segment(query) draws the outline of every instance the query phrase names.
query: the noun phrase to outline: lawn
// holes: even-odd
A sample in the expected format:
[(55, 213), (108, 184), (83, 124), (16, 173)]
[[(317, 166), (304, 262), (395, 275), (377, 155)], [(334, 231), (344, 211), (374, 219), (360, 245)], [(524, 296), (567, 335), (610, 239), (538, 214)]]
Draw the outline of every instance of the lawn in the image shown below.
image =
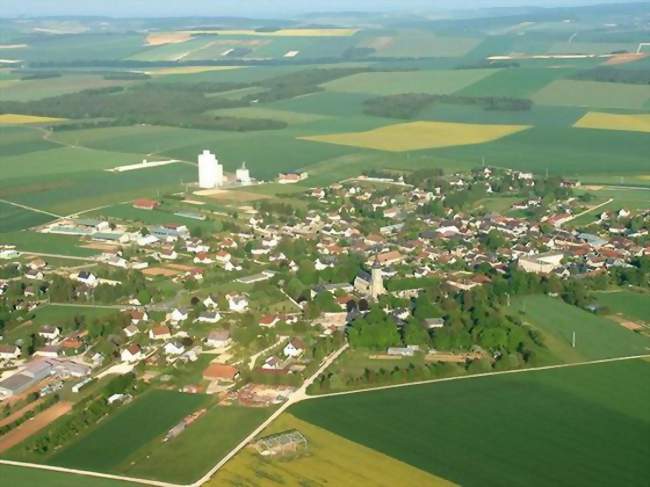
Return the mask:
[(526, 130), (528, 126), (510, 125), (501, 125), (467, 124), (436, 122), (415, 122), (390, 125), (363, 132), (354, 132), (304, 137), (301, 139), (355, 147), (397, 152), (462, 145), (479, 144), (491, 141)]
[(405, 93), (451, 94), (482, 79), (495, 74), (498, 70), (490, 69), (474, 69), (470, 70), (434, 70), (361, 73), (331, 81), (323, 85), (328, 91), (348, 93), (361, 93), (377, 95), (387, 95)]
[[(563, 361), (579, 361), (600, 359), (650, 353), (650, 338), (626, 329), (612, 321), (567, 304), (559, 299), (540, 295), (515, 299), (512, 308), (523, 320), (543, 332), (547, 347)], [(576, 348), (570, 347), (574, 330), (576, 334)]]
[(25, 486), (69, 487), (131, 487), (137, 484), (113, 480), (77, 475), (65, 473), (13, 466), (4, 465), (0, 465), (0, 477), (4, 485)]
[(589, 81), (557, 80), (544, 87), (533, 96), (535, 103), (547, 105), (558, 105), (581, 106), (600, 108), (640, 109), (650, 98), (650, 86), (616, 83)]
[(574, 127), (581, 128), (612, 130), (632, 131), (637, 132), (650, 133), (650, 114), (619, 114), (596, 112), (589, 112), (573, 125)]
[(638, 292), (627, 290), (614, 291), (598, 292), (594, 294), (596, 300), (599, 304), (607, 307), (612, 312), (616, 314), (621, 315), (627, 319), (643, 323), (650, 323), (650, 294), (642, 292)]
[(280, 485), (321, 487), (331, 485), (352, 485), (381, 486), (386, 487), (400, 485), (443, 487), (454, 485), (450, 482), (364, 446), (297, 418), (289, 414), (284, 414), (272, 423), (260, 437), (293, 429), (299, 430), (308, 439), (308, 454), (290, 460), (272, 459), (264, 459), (251, 449), (244, 449), (208, 482), (207, 487), (216, 487), (226, 485), (265, 485), (272, 482)]
[(114, 471), (124, 475), (164, 480), (168, 482), (187, 483), (194, 481), (204, 474), (271, 414), (272, 410), (263, 408), (224, 407), (214, 406), (178, 437), (165, 443), (156, 438), (120, 464)]
[[(292, 407), (290, 413), (302, 420), (435, 475), (465, 486), (604, 486), (618, 485), (645, 486), (650, 473), (648, 437), (650, 420), (650, 388), (646, 387), (650, 366), (647, 361), (636, 360), (613, 363), (581, 366), (557, 370), (538, 371), (469, 379), (305, 401)], [(468, 469), (468, 453), (475, 459)]]
[(197, 409), (207, 401), (206, 396), (187, 394), (163, 390), (151, 390), (128, 405), (122, 407), (110, 417), (100, 423), (75, 442), (57, 453), (48, 460), (49, 464), (87, 470), (108, 471), (112, 470), (145, 445), (164, 434), (184, 417)]

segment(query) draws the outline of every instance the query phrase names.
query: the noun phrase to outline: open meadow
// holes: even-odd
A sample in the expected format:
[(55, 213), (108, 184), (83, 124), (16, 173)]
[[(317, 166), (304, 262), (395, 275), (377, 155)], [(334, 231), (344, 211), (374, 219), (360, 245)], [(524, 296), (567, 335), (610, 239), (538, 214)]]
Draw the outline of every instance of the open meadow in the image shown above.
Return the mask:
[[(563, 361), (569, 362), (601, 359), (631, 355), (640, 355), (650, 353), (650, 337), (633, 332), (611, 320), (567, 304), (559, 299), (545, 296), (529, 296), (514, 300), (511, 310), (518, 314), (524, 322), (532, 326), (543, 334), (546, 346)], [(572, 338), (574, 331), (576, 335), (576, 346), (572, 348)]]
[[(299, 419), (457, 484), (469, 486), (501, 485), (524, 486), (626, 485), (644, 486), (650, 471), (646, 459), (650, 451), (646, 437), (648, 433), (650, 390), (644, 386), (650, 366), (646, 360), (620, 362), (475, 378), (305, 401), (291, 408), (290, 412)], [(472, 462), (472, 468), (467, 468), (467, 449), (482, 460)]]

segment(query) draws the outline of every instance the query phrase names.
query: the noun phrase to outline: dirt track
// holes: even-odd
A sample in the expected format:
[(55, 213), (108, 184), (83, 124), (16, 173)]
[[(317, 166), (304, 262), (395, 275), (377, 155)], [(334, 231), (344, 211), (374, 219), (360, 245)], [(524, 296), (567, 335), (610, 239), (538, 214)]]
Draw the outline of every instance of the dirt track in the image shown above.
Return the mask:
[(59, 402), (50, 408), (44, 411), (25, 423), (0, 438), (0, 453), (5, 451), (18, 444), (24, 440), (45, 427), (55, 420), (71, 410), (73, 404), (66, 402)]

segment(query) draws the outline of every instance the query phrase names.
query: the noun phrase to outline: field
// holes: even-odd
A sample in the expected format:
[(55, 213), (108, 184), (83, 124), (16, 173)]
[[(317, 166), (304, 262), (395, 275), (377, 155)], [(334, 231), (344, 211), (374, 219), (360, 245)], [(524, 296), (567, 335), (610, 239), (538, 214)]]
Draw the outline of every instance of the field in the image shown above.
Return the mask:
[(34, 418), (14, 429), (0, 438), (0, 453), (3, 453), (18, 444), (45, 428), (51, 423), (71, 410), (72, 404), (65, 402), (58, 402), (58, 403), (33, 417)]
[(650, 98), (650, 86), (588, 81), (557, 80), (550, 83), (532, 96), (535, 103), (546, 105), (558, 105), (581, 106), (599, 108), (626, 109), (641, 109)]
[(264, 436), (296, 428), (307, 437), (309, 444), (307, 454), (291, 460), (265, 460), (248, 448), (243, 450), (220, 471), (206, 486), (210, 487), (246, 485), (265, 485), (278, 484), (292, 486), (307, 485), (315, 487), (330, 485), (344, 486), (361, 485), (388, 487), (398, 485), (425, 485), (435, 487), (450, 487), (452, 483), (352, 441), (297, 418), (289, 414), (283, 414), (259, 436)]
[[(512, 308), (515, 312), (519, 313), (523, 320), (542, 332), (547, 346), (563, 361), (581, 361), (650, 353), (650, 338), (625, 329), (616, 323), (610, 320), (569, 305), (557, 299), (544, 296), (529, 296), (514, 301)], [(575, 330), (576, 336), (576, 348), (571, 347), (572, 335)]]
[(56, 487), (131, 487), (135, 484), (114, 480), (97, 478), (57, 472), (5, 465), (0, 465), (0, 476), (7, 485), (26, 485)]
[(161, 390), (152, 390), (139, 397), (133, 403), (122, 407), (118, 411), (73, 443), (54, 455), (47, 463), (79, 469), (105, 471), (112, 470), (140, 448), (166, 432), (185, 416), (197, 409), (206, 402), (205, 396), (193, 395)]
[(50, 234), (46, 234), (29, 231), (16, 231), (1, 234), (2, 243), (15, 245), (18, 251), (26, 252), (52, 254), (57, 254), (65, 256), (84, 257), (89, 257), (99, 254), (96, 251), (79, 246), (79, 239), (73, 236)]
[(288, 28), (269, 31), (261, 31), (249, 29), (230, 29), (208, 30), (193, 30), (188, 32), (192, 34), (209, 34), (213, 33), (222, 36), (252, 36), (275, 37), (329, 37), (350, 36), (358, 32), (358, 29), (346, 28)]
[(633, 291), (621, 290), (622, 291), (604, 292), (595, 293), (595, 297), (598, 304), (605, 306), (614, 314), (622, 316), (627, 319), (641, 323), (650, 323), (650, 295), (646, 293)]
[[(170, 482), (187, 483), (194, 481), (206, 472), (258, 425), (270, 415), (271, 410), (258, 408), (224, 407), (214, 406), (178, 437), (166, 443), (162, 443), (156, 438), (120, 464), (114, 471), (130, 476), (159, 479)], [(180, 457), (183, 461), (179, 462)]]
[(42, 124), (61, 121), (64, 119), (49, 117), (45, 117), (25, 115), (9, 114), (0, 114), (0, 125), (7, 124), (12, 125), (35, 124)]
[(491, 141), (523, 131), (530, 128), (526, 126), (508, 125), (501, 125), (463, 124), (436, 122), (413, 122), (409, 123), (391, 125), (364, 132), (331, 134), (319, 136), (302, 137), (306, 140), (395, 152), (445, 147), (459, 145), (479, 144)]
[[(467, 486), (491, 485), (532, 486), (618, 485), (645, 486), (650, 470), (646, 461), (650, 447), (645, 439), (648, 433), (650, 390), (644, 386), (650, 365), (647, 361), (635, 360), (621, 362), (469, 379), (306, 401), (291, 408), (290, 413), (302, 420), (450, 481)], [(468, 468), (468, 450), (481, 459)]]
[(54, 217), (45, 214), (24, 209), (2, 202), (0, 202), (0, 232), (8, 232), (25, 229), (43, 224), (54, 219)]
[(329, 91), (348, 93), (362, 93), (376, 95), (387, 95), (405, 93), (449, 94), (457, 91), (487, 77), (494, 75), (498, 70), (486, 69), (476, 69), (474, 70), (429, 70), (406, 72), (377, 72), (356, 74), (327, 83), (323, 86)]
[(390, 57), (452, 57), (465, 55), (482, 41), (478, 38), (454, 36), (455, 37), (437, 35), (430, 32), (414, 30), (401, 30), (396, 32), (390, 32), (365, 39), (357, 46), (374, 49), (373, 56)]
[(611, 130), (633, 131), (637, 132), (650, 133), (650, 114), (619, 114), (596, 112), (589, 112), (573, 126), (579, 128), (585, 128)]

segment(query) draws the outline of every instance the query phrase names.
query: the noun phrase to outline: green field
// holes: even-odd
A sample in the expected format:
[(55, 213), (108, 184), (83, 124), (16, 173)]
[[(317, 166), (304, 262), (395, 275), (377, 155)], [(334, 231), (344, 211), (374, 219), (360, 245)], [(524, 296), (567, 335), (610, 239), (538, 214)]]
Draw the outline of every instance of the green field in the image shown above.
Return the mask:
[[(290, 408), (291, 415), (450, 481), (467, 486), (609, 486), (613, 485), (644, 486), (650, 473), (648, 436), (650, 389), (646, 387), (650, 364), (646, 360), (629, 361), (461, 380), (306, 401)], [(480, 459), (468, 465), (468, 452)]]
[[(631, 331), (610, 320), (569, 305), (558, 299), (545, 296), (528, 296), (514, 301), (511, 309), (520, 315), (523, 320), (544, 333), (546, 346), (563, 361), (579, 361), (645, 354), (650, 353), (650, 338)], [(571, 349), (572, 335), (575, 330), (576, 336), (576, 347)]]
[(416, 30), (401, 30), (399, 31), (382, 33), (365, 39), (357, 46), (374, 49), (373, 56), (382, 57), (450, 57), (463, 56), (482, 42), (479, 38), (437, 35), (431, 32)]
[(152, 478), (178, 483), (188, 483), (194, 481), (206, 472), (271, 414), (271, 410), (259, 408), (225, 407), (214, 406), (178, 437), (166, 443), (162, 443), (159, 439), (155, 439), (122, 462), (114, 471), (129, 476)]
[(363, 93), (377, 95), (387, 95), (403, 93), (412, 93), (451, 94), (478, 81), (495, 74), (498, 70), (486, 69), (476, 69), (474, 70), (441, 70), (390, 72), (382, 72), (360, 73), (333, 81), (325, 84), (325, 88), (330, 91), (348, 93)]
[(118, 411), (84, 435), (71, 445), (66, 447), (48, 460), (49, 464), (88, 470), (110, 471), (121, 463), (143, 446), (164, 434), (184, 417), (197, 409), (206, 402), (207, 397), (162, 390), (151, 390), (128, 405), (121, 407)]
[(626, 109), (641, 109), (650, 98), (650, 86), (590, 81), (557, 80), (551, 83), (540, 90), (533, 97), (535, 103), (546, 105), (564, 105), (603, 108)]
[(613, 313), (620, 315), (630, 320), (642, 323), (650, 323), (650, 294), (639, 292), (624, 290), (619, 291), (605, 292), (601, 292), (593, 293), (599, 305), (606, 306)]
[(25, 229), (43, 224), (54, 219), (55, 217), (17, 207), (0, 201), (0, 233), (5, 232), (10, 232)]
[(63, 235), (49, 234), (27, 231), (14, 231), (0, 234), (3, 243), (15, 245), (18, 251), (51, 254), (57, 254), (65, 256), (84, 257), (91, 257), (99, 253), (95, 250), (80, 247), (78, 238), (73, 236)]
[(5, 465), (0, 465), (0, 477), (5, 485), (43, 486), (52, 487), (131, 487), (137, 484), (114, 480), (83, 476), (66, 473), (57, 472), (28, 468)]

